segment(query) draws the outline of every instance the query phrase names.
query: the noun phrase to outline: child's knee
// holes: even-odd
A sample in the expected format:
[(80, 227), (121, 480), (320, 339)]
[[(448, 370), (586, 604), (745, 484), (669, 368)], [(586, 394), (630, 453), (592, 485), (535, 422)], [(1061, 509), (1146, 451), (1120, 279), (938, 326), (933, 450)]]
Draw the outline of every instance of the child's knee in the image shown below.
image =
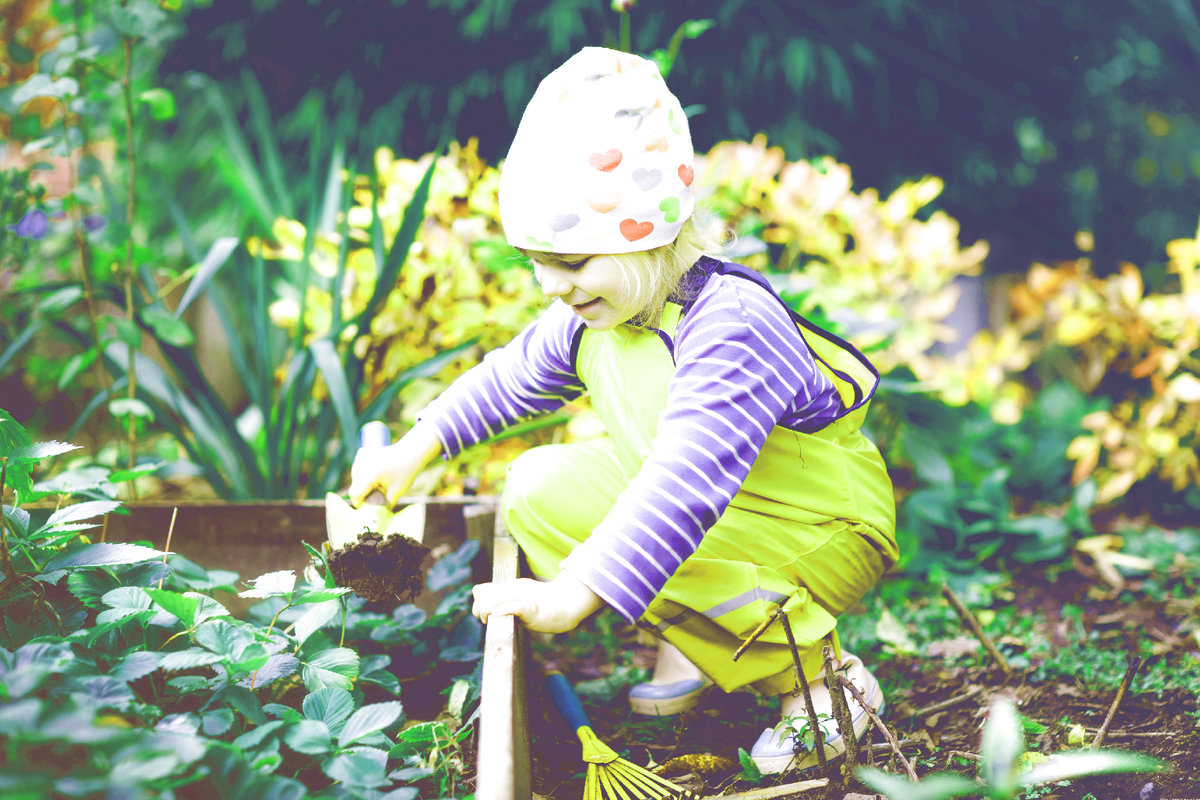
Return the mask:
[(531, 448), (508, 464), (503, 495), (506, 512), (512, 510), (539, 512), (552, 506), (557, 493), (561, 503), (561, 490), (559, 477), (565, 465), (553, 445)]

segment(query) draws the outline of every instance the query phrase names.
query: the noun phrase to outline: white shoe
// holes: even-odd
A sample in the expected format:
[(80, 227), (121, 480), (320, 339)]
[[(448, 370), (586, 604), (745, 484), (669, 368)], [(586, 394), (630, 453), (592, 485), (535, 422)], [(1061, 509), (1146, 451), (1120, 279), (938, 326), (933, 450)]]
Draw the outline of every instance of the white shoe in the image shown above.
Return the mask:
[[(789, 729), (777, 735), (776, 729), (766, 728), (753, 745), (750, 756), (763, 774), (777, 774), (792, 768), (802, 772), (820, 764), (815, 750), (809, 750), (795, 732)], [(826, 760), (832, 760), (845, 752), (846, 745), (833, 718), (832, 697), (822, 680), (808, 684), (824, 739)], [(859, 689), (870, 708), (880, 714), (885, 706), (885, 700), (879, 683), (859, 658), (843, 651), (843, 657), (836, 672), (847, 677)], [(845, 693), (852, 720), (856, 741), (865, 732), (869, 724), (869, 718), (865, 710), (849, 693)], [(807, 711), (802, 696), (793, 705), (793, 717), (799, 717), (797, 724), (801, 732), (807, 732), (808, 726)]]
[(652, 716), (673, 715), (697, 705), (701, 698), (714, 683), (698, 669), (676, 648), (662, 640), (658, 641), (658, 655), (652, 681), (638, 684), (632, 688), (629, 697), (630, 706), (635, 713)]

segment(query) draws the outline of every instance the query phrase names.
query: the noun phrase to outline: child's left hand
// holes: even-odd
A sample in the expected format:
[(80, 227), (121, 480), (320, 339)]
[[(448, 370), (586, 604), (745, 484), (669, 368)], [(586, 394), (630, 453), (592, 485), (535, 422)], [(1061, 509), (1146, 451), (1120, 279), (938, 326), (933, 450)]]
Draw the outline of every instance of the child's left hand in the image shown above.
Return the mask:
[(557, 633), (572, 630), (584, 619), (604, 605), (604, 601), (586, 585), (566, 572), (562, 572), (553, 581), (541, 582), (530, 579), (520, 579), (498, 583), (477, 584), (473, 589), (474, 599), (472, 613), (486, 624), (491, 614), (517, 616), (532, 632)]

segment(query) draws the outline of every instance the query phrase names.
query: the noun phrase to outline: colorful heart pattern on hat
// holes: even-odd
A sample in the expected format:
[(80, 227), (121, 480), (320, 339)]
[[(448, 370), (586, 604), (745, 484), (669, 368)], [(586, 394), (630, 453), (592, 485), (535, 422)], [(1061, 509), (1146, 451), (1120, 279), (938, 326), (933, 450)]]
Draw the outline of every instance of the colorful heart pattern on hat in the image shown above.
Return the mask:
[(654, 229), (654, 225), (650, 221), (639, 223), (633, 219), (625, 219), (619, 225), (619, 229), (624, 238), (631, 242), (637, 241), (650, 235)]
[(645, 148), (648, 151), (652, 151), (656, 150), (660, 152), (666, 152), (668, 148), (668, 142), (666, 136), (661, 133), (661, 131), (656, 131), (657, 136), (648, 143)]
[(618, 192), (595, 191), (590, 193), (585, 197), (585, 201), (589, 207), (601, 214), (606, 214), (619, 206), (622, 200), (622, 195)]
[(668, 223), (673, 223), (678, 220), (680, 209), (680, 204), (678, 199), (674, 197), (666, 197), (660, 202), (659, 209), (664, 212), (664, 220)]
[(643, 191), (649, 191), (659, 184), (662, 178), (662, 172), (657, 169), (648, 170), (643, 168), (637, 168), (633, 170), (632, 177), (633, 182)]
[(694, 169), (692, 166), (681, 164), (678, 169), (678, 175), (685, 186), (689, 186), (692, 184), (694, 177)]
[(603, 153), (593, 153), (588, 156), (588, 163), (596, 169), (602, 172), (611, 172), (618, 167), (624, 156), (618, 148), (612, 148)]
[(579, 224), (580, 218), (577, 214), (569, 213), (560, 213), (552, 216), (549, 220), (548, 225), (552, 231), (559, 233), (572, 228)]

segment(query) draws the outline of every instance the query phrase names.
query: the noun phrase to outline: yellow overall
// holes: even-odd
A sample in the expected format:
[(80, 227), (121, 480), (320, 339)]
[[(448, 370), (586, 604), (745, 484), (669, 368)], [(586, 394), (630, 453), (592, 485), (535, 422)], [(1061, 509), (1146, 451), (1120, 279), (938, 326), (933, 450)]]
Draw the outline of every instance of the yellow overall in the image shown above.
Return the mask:
[[(731, 505), (654, 599), (637, 623), (675, 646), (726, 692), (749, 684), (766, 695), (780, 694), (794, 689), (791, 654), (781, 625), (776, 624), (736, 662), (730, 659), (736, 647), (783, 601), (808, 680), (821, 671), (821, 639), (835, 631), (836, 617), (857, 602), (897, 559), (893, 488), (878, 450), (859, 430), (866, 412), (866, 403), (816, 433), (802, 433), (776, 425)], [(533, 448), (509, 464), (503, 507), (505, 523), (525, 551), (534, 575), (550, 579), (559, 573), (559, 564), (604, 518), (652, 450), (660, 413), (664, 411), (675, 364), (658, 333), (625, 324), (607, 332), (584, 331), (575, 366), (609, 435), (599, 440)], [(876, 376), (839, 340), (805, 324), (797, 324), (819, 367), (834, 383), (847, 409), (873, 392)], [(668, 303), (661, 330), (673, 339), (681, 308)]]

